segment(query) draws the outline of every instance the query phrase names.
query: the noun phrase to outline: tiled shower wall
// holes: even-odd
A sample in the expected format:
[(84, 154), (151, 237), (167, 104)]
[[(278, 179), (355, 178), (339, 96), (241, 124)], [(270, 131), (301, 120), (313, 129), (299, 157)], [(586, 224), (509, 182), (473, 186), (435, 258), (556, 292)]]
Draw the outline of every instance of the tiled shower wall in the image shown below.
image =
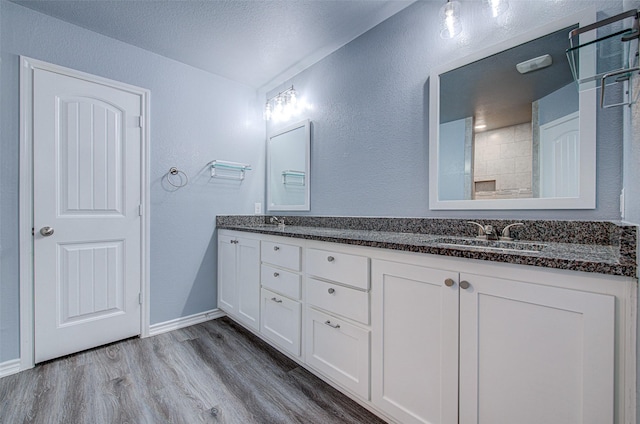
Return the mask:
[(531, 122), (484, 132), (476, 132), (475, 137), (474, 166), (474, 182), (495, 180), (495, 192), (483, 193), (476, 191), (476, 197), (489, 198), (531, 197), (532, 181), (532, 139)]

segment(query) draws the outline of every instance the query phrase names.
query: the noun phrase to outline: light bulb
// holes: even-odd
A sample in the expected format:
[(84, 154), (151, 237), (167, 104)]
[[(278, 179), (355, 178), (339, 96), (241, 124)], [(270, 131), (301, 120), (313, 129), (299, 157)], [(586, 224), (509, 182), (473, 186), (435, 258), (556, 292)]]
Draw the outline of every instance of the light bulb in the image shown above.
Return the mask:
[(272, 111), (271, 106), (269, 102), (267, 102), (265, 106), (264, 114), (263, 115), (264, 119), (268, 121), (271, 119), (272, 115)]
[(276, 99), (276, 105), (275, 103), (274, 113), (277, 114), (281, 114), (283, 109), (283, 100), (281, 96), (278, 96)]
[(462, 27), (460, 17), (460, 2), (448, 0), (446, 4), (440, 9), (441, 29), (440, 36), (445, 39), (453, 38), (462, 32)]
[(483, 0), (485, 8), (485, 12), (494, 18), (498, 17), (502, 14), (509, 8), (509, 4), (508, 0)]

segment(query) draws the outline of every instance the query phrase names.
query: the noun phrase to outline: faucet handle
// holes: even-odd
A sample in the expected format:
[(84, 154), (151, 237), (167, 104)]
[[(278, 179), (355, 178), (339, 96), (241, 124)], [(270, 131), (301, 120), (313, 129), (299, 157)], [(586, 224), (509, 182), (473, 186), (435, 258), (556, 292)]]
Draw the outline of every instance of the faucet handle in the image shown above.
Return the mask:
[(509, 241), (513, 240), (513, 239), (510, 234), (510, 228), (516, 226), (524, 226), (524, 223), (519, 222), (517, 223), (510, 224), (504, 227), (501, 234), (500, 240)]
[[(486, 236), (486, 227), (479, 223), (474, 221), (467, 221), (468, 224), (472, 224), (478, 226), (479, 229), (478, 232), (477, 238), (485, 238)], [(492, 227), (489, 226), (491, 230), (492, 230)]]

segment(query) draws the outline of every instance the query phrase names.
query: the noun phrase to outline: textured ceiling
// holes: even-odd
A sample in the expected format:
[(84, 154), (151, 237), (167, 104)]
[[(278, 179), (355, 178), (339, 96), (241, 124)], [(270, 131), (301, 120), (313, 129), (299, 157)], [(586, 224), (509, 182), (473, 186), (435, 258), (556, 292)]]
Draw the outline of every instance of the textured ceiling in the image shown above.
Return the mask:
[(173, 0), (149, 1), (119, 0), (33, 1), (11, 0), (18, 4), (150, 51), (257, 88), (269, 89), (334, 51), (415, 1), (349, 0), (242, 0), (178, 1)]

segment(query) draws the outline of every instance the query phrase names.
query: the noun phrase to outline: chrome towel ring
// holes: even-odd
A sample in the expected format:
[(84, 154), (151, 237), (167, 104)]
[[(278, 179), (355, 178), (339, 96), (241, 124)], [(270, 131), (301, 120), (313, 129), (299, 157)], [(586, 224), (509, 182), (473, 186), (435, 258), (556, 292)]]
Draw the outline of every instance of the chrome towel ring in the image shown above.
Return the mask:
[[(187, 174), (183, 171), (179, 170), (175, 167), (171, 167), (167, 174), (167, 182), (174, 187), (179, 188), (183, 187), (187, 185), (189, 181)], [(175, 183), (177, 179), (179, 179), (179, 183)], [(172, 176), (175, 179), (172, 182)]]

